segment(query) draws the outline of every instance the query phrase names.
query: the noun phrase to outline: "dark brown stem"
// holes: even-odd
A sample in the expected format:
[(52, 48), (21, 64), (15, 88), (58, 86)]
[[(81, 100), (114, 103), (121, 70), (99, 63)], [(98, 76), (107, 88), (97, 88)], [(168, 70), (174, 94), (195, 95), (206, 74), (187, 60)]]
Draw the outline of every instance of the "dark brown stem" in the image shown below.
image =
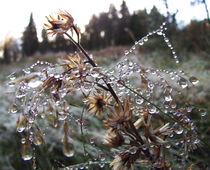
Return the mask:
[[(134, 125), (130, 120), (129, 123), (129, 124), (131, 128), (135, 134), (136, 137), (143, 146), (144, 144), (144, 142), (138, 132)], [(152, 158), (150, 153), (148, 149), (144, 150), (142, 150), (147, 157), (150, 158), (151, 162), (152, 160)]]
[(77, 48), (80, 49), (85, 56), (88, 60), (88, 61), (93, 67), (97, 67), (97, 66), (94, 61), (90, 58), (88, 54), (81, 45), (74, 40), (68, 33), (65, 33), (65, 34)]
[[(96, 63), (92, 60), (88, 54), (80, 44), (80, 43), (75, 41), (68, 33), (64, 33), (71, 41), (77, 48), (81, 50), (81, 51), (85, 56), (90, 64), (94, 67), (97, 67)], [(104, 79), (104, 81), (107, 86), (109, 91), (115, 99), (117, 103), (120, 103), (120, 101), (118, 97), (113, 89), (109, 83), (107, 83)]]
[(142, 145), (144, 144), (144, 143), (141, 137), (135, 127), (131, 121), (129, 121), (129, 124), (132, 130), (135, 134), (135, 135)]

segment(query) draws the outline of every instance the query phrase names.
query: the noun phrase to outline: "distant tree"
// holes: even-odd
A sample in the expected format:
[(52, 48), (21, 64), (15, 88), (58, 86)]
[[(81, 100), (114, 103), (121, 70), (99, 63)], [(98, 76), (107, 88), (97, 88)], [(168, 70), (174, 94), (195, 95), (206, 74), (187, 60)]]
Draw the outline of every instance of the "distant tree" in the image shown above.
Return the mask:
[(41, 34), (42, 36), (42, 40), (39, 46), (40, 52), (44, 53), (48, 51), (49, 51), (50, 47), (50, 42), (49, 42), (47, 34), (45, 29), (43, 29)]
[(119, 21), (118, 12), (113, 4), (111, 4), (108, 12), (109, 24), (108, 22), (107, 34), (106, 34), (108, 42), (109, 42), (108, 44), (112, 46), (116, 45), (116, 36), (118, 33), (118, 27)]
[(3, 48), (3, 63), (7, 64), (11, 64), (9, 63), (17, 61), (20, 57), (20, 51), (19, 47), (17, 43), (14, 39), (10, 38), (7, 38), (4, 43)]
[(119, 21), (118, 13), (114, 5), (111, 4), (108, 12), (106, 14), (105, 12), (101, 13), (98, 17), (94, 16), (91, 19), (89, 23), (86, 27), (85, 33), (82, 36), (81, 43), (84, 45), (89, 49), (98, 49), (106, 47), (111, 45), (115, 45), (116, 43), (116, 38), (118, 33), (118, 29)]
[(53, 42), (52, 41), (53, 47), (53, 51), (57, 52), (60, 51), (65, 51), (66, 49), (66, 41), (63, 35), (61, 35), (57, 34)]
[(150, 24), (149, 19), (150, 19), (148, 14), (147, 13), (146, 9), (144, 10), (140, 10), (136, 12), (135, 12), (131, 15), (130, 22), (130, 28), (133, 34), (135, 40), (136, 40), (144, 36), (148, 33)]
[(120, 18), (118, 26), (118, 34), (116, 35), (117, 37), (117, 45), (123, 45), (130, 44), (132, 41), (132, 37), (130, 37), (129, 30), (130, 14), (127, 6), (125, 1), (123, 0), (119, 14), (120, 14)]
[(200, 52), (205, 52), (209, 53), (210, 51), (209, 47), (210, 45), (210, 26), (206, 20), (202, 21), (191, 21), (191, 23), (186, 26), (181, 32), (180, 39), (181, 37), (180, 44), (185, 47), (187, 51)]
[(8, 44), (6, 43), (5, 42), (3, 49), (3, 63), (7, 64), (11, 63), (11, 56)]
[(168, 27), (167, 33), (168, 37), (173, 38), (171, 37), (176, 37), (177, 33), (178, 25), (177, 27), (176, 15), (178, 11), (177, 11), (174, 13), (170, 13), (168, 10), (168, 5), (167, 0), (164, 0), (165, 4), (166, 2), (167, 16), (162, 15), (156, 7), (154, 5), (149, 14), (150, 25), (149, 28), (150, 26), (150, 31), (156, 30), (156, 29), (160, 27), (160, 26), (163, 22), (167, 22), (167, 29)]
[(31, 56), (32, 55), (37, 51), (39, 43), (38, 42), (37, 33), (32, 13), (31, 12), (30, 19), (30, 20), (28, 25), (23, 33), (22, 42), (22, 46), (23, 54), (27, 56)]
[(149, 25), (150, 31), (156, 30), (156, 29), (160, 27), (161, 24), (165, 21), (166, 21), (166, 19), (159, 11), (154, 5), (149, 14)]
[(50, 44), (50, 49), (51, 49), (55, 52), (63, 51), (66, 52), (71, 52), (75, 50), (76, 49), (74, 45), (68, 40), (64, 38), (64, 35), (61, 35), (57, 34), (54, 40), (50, 43), (51, 45)]
[(108, 16), (108, 13), (104, 13), (106, 12), (100, 14), (98, 19), (97, 22), (98, 31), (99, 35), (98, 35), (100, 39), (100, 44), (98, 44), (99, 46), (99, 48), (103, 48), (110, 45), (110, 34), (109, 36), (110, 32), (108, 31), (111, 31), (110, 26), (111, 28), (110, 23), (111, 25), (110, 20)]
[(98, 16), (97, 18), (94, 14), (89, 22), (90, 23), (86, 26), (85, 31), (86, 32), (84, 36), (86, 37), (82, 39), (84, 40), (85, 38), (88, 41), (87, 46), (88, 49), (99, 49), (101, 45), (101, 35), (100, 37), (101, 30), (99, 29), (98, 20)]

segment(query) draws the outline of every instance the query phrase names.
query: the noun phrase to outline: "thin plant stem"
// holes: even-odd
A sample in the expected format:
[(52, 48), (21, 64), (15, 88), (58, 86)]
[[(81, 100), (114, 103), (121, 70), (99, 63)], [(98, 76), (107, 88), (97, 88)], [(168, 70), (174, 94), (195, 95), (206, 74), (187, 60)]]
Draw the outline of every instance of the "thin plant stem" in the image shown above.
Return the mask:
[(203, 3), (205, 7), (207, 18), (207, 19), (210, 25), (210, 18), (208, 8), (206, 1), (207, 0), (203, 0)]
[(84, 167), (92, 165), (96, 165), (105, 164), (103, 165), (108, 164), (112, 163), (110, 162), (112, 161), (106, 161), (102, 162), (101, 161), (97, 161), (93, 162), (89, 162), (77, 164), (69, 166), (63, 169), (69, 170), (67, 169), (76, 168)]
[[(97, 67), (96, 63), (93, 61), (85, 50), (81, 45), (80, 43), (75, 41), (68, 33), (65, 33), (65, 34), (76, 47), (81, 50), (81, 51), (85, 56), (90, 64), (94, 67)], [(103, 78), (103, 80), (107, 86), (109, 90), (109, 91), (115, 99), (117, 103), (121, 105), (120, 102), (119, 98), (118, 97), (113, 89), (109, 83), (107, 83)]]
[[(80, 119), (80, 127), (81, 135), (84, 139), (83, 125), (83, 118), (84, 110), (85, 110), (83, 106), (82, 113)], [(86, 142), (82, 141), (83, 148), (85, 157), (86, 159), (87, 152), (86, 148), (85, 143)]]

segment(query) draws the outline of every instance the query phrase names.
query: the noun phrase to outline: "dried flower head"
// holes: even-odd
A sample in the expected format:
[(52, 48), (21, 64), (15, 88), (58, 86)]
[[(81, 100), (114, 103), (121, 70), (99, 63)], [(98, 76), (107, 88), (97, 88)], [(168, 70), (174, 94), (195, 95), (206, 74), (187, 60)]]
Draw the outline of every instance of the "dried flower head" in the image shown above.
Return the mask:
[(132, 169), (130, 170), (134, 169), (134, 162), (138, 159), (140, 152), (131, 153), (128, 151), (126, 151), (121, 153), (111, 162), (110, 166), (114, 169), (112, 170), (128, 170)]
[(118, 132), (114, 132), (110, 129), (106, 131), (106, 135), (104, 139), (104, 144), (111, 147), (117, 147), (121, 146), (124, 142), (125, 141), (123, 136), (122, 134)]
[(47, 24), (44, 24), (46, 28), (46, 29), (48, 32), (48, 34), (52, 34), (53, 35), (59, 33), (57, 34), (62, 34), (73, 28), (74, 24), (74, 20), (73, 18), (68, 12), (64, 11), (59, 11), (55, 17), (50, 15), (49, 17), (46, 17), (48, 22)]
[(88, 112), (93, 113), (96, 115), (101, 115), (104, 111), (105, 107), (110, 99), (111, 97), (112, 96), (107, 96), (106, 93), (103, 93), (99, 91), (99, 93), (95, 93), (93, 96), (89, 96), (87, 101), (88, 107), (89, 107)]
[(124, 104), (122, 106), (120, 105), (115, 106), (115, 108), (113, 112), (114, 113), (112, 113), (108, 115), (108, 119), (104, 121), (104, 125), (109, 128), (110, 128), (115, 131), (116, 130), (124, 129), (124, 127), (128, 127), (130, 123), (129, 121), (131, 120), (132, 116), (132, 111), (133, 111), (130, 106), (130, 100), (129, 98), (124, 100)]
[(77, 68), (81, 69), (86, 67), (86, 63), (85, 65), (84, 61), (78, 53), (75, 53), (77, 54), (71, 56), (67, 56), (63, 57), (63, 62), (66, 64), (64, 65), (71, 69)]

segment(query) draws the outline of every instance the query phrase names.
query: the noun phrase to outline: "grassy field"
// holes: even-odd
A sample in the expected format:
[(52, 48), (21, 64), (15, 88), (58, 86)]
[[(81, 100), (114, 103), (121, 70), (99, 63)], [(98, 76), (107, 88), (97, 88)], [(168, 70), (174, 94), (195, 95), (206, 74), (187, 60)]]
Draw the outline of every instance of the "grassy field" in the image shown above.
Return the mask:
[[(49, 144), (35, 148), (36, 155), (37, 169), (52, 169), (52, 166), (57, 167), (55, 166), (63, 167), (74, 164), (84, 162), (89, 159), (101, 161), (101, 165), (93, 165), (91, 169), (110, 169), (109, 166), (105, 166), (106, 161), (110, 161), (112, 156), (113, 155), (109, 155), (109, 149), (105, 147), (101, 144), (102, 132), (104, 131), (104, 127), (102, 127), (98, 118), (84, 114), (84, 117), (90, 126), (86, 128), (83, 133), (76, 125), (76, 121), (72, 122), (72, 127), (70, 128), (76, 129), (77, 133), (73, 134), (75, 141), (72, 141), (75, 149), (75, 156), (68, 158), (65, 157), (62, 152), (62, 148), (60, 140), (62, 135), (62, 128), (60, 124), (55, 130), (46, 124), (48, 123), (44, 121), (39, 122), (43, 127), (48, 126), (45, 132), (47, 134), (46, 139)], [(21, 136), (16, 131), (16, 122), (20, 113), (13, 113), (15, 114), (8, 113), (8, 109), (14, 98), (10, 93), (11, 88), (8, 85), (8, 75), (14, 72), (21, 72), (22, 69), (25, 69), (34, 63), (38, 60), (43, 60), (53, 62), (55, 62), (58, 57), (49, 56), (43, 58), (39, 57), (32, 59), (31, 58), (18, 63), (14, 63), (10, 65), (1, 65), (0, 70), (0, 82), (1, 80), (0, 89), (0, 166), (2, 170), (30, 170), (33, 166), (33, 161), (23, 161), (21, 157)], [(182, 61), (178, 64), (166, 54), (159, 52), (155, 52), (151, 53), (138, 53), (136, 59), (141, 66), (145, 66), (158, 69), (169, 70), (173, 69), (178, 70), (183, 70), (187, 76), (194, 76), (198, 78), (200, 82), (195, 87), (184, 90), (185, 99), (177, 99), (180, 100), (180, 106), (184, 100), (186, 100), (198, 107), (207, 109), (208, 113), (210, 110), (210, 75), (210, 62), (206, 60), (206, 57), (195, 54), (189, 54), (189, 56), (180, 56)], [(113, 67), (121, 57), (122, 53), (118, 48), (117, 52), (109, 49), (100, 53), (95, 53), (93, 56), (97, 63), (101, 66)], [(198, 131), (200, 132), (200, 136), (207, 141), (210, 141), (210, 126), (209, 128), (210, 119), (209, 115), (203, 117), (197, 113), (192, 112), (192, 116), (198, 125)], [(194, 161), (197, 165), (210, 168), (209, 161), (210, 148), (207, 146), (201, 146), (199, 150), (194, 151), (192, 161)], [(75, 119), (79, 119), (81, 115), (77, 115), (81, 110), (74, 109)], [(88, 150), (88, 154), (84, 156), (84, 147)], [(81, 137), (81, 133), (86, 134)], [(82, 165), (84, 169), (86, 165)], [(77, 99), (69, 99), (72, 100), (79, 100)], [(85, 141), (83, 138), (85, 135)]]

